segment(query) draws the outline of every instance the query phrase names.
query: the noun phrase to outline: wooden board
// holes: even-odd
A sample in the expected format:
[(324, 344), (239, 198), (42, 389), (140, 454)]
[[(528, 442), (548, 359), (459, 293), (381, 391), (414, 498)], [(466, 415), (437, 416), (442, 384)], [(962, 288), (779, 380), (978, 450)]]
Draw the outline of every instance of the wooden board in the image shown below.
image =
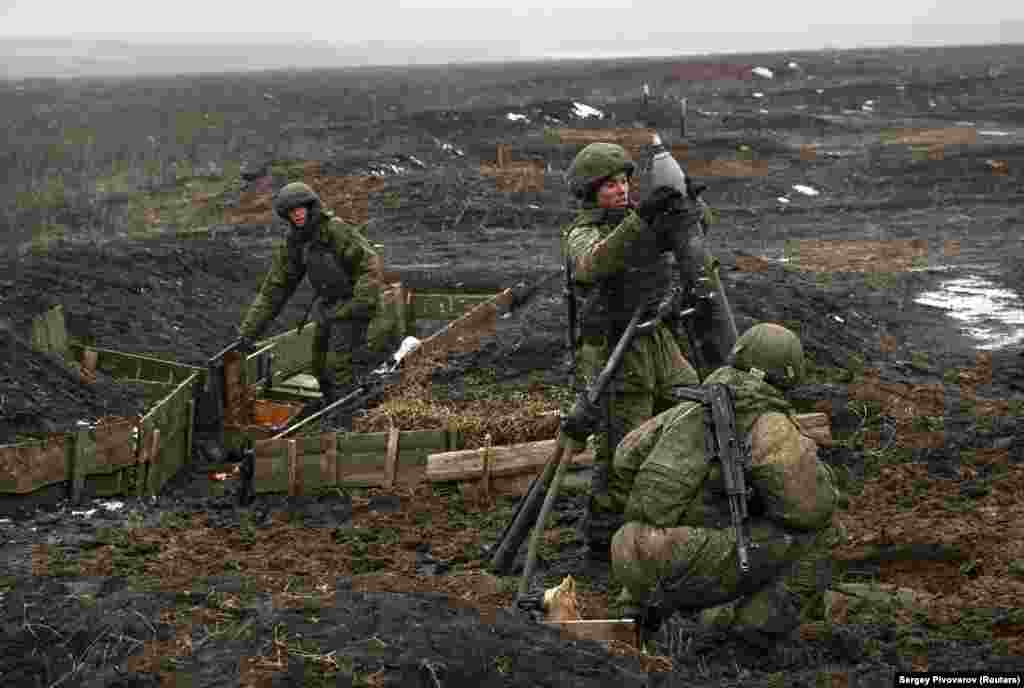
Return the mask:
[[(556, 440), (541, 441), (493, 447), (489, 448), (491, 461), (491, 476), (495, 478), (533, 473), (545, 465), (556, 449)], [(429, 482), (444, 482), (480, 479), (483, 475), (484, 463), (484, 449), (476, 449), (435, 453), (428, 456), (426, 470), (426, 477)], [(570, 466), (585, 466), (593, 464), (593, 452), (588, 449), (575, 455)]]
[(592, 640), (603, 642), (617, 641), (626, 643), (634, 647), (639, 647), (639, 628), (635, 621), (628, 619), (614, 619), (610, 620), (590, 620), (551, 622), (545, 622), (545, 625), (559, 630), (563, 638), (569, 640), (577, 639)]

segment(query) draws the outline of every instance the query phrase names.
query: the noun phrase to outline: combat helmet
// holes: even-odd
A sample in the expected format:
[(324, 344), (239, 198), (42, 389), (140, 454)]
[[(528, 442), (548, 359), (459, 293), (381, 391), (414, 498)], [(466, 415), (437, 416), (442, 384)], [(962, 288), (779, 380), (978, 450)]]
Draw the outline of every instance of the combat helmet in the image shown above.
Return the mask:
[(739, 337), (729, 356), (729, 365), (740, 370), (764, 373), (764, 379), (774, 386), (784, 388), (794, 386), (802, 380), (805, 372), (805, 364), (802, 344), (798, 336), (790, 330), (780, 325), (772, 323), (760, 323), (750, 328)]
[(321, 199), (308, 185), (302, 182), (291, 182), (280, 189), (274, 200), (274, 212), (288, 223), (290, 220), (288, 214), (292, 209), (302, 206), (306, 206), (308, 215), (307, 226), (312, 226), (316, 223), (321, 211)]
[(625, 149), (620, 145), (604, 142), (595, 142), (584, 147), (575, 157), (567, 173), (570, 191), (578, 199), (584, 199), (597, 189), (604, 180), (623, 171), (631, 178), (636, 168)]

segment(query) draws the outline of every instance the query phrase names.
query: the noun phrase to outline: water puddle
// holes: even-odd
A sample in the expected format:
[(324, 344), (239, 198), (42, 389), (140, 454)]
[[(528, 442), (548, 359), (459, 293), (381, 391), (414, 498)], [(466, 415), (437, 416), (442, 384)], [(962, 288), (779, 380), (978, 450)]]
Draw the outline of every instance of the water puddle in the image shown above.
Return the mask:
[(978, 349), (993, 350), (1008, 347), (1024, 341), (1024, 305), (1020, 296), (1012, 290), (1001, 288), (986, 279), (975, 277), (963, 277), (942, 281), (935, 291), (924, 292), (918, 295), (914, 302), (947, 310), (952, 318), (961, 323), (961, 331), (980, 342)]

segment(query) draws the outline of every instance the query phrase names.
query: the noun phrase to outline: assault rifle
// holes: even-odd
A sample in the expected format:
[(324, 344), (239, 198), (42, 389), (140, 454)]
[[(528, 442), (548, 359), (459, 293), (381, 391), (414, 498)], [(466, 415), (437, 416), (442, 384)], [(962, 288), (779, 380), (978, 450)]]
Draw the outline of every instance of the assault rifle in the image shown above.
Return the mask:
[(718, 461), (721, 466), (724, 485), (729, 502), (732, 526), (735, 532), (738, 563), (741, 575), (750, 571), (749, 550), (757, 546), (749, 541), (748, 503), (751, 493), (746, 484), (745, 473), (749, 467), (751, 458), (750, 449), (746, 442), (740, 439), (737, 434), (734, 403), (731, 390), (727, 385), (715, 383), (700, 387), (678, 387), (673, 390), (673, 396), (680, 401), (694, 401), (702, 404), (705, 416), (705, 451), (709, 461)]

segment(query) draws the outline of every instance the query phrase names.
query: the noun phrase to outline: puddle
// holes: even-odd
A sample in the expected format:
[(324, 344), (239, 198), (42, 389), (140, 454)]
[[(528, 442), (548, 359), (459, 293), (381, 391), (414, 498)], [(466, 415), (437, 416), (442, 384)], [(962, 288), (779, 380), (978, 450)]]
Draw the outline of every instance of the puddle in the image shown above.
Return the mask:
[(965, 277), (942, 281), (937, 290), (920, 293), (914, 301), (923, 305), (938, 307), (948, 311), (950, 316), (961, 323), (961, 331), (980, 342), (978, 348), (985, 350), (1001, 349), (1024, 341), (1024, 305), (1020, 296), (1011, 290), (1001, 288), (986, 279), (974, 277)]

